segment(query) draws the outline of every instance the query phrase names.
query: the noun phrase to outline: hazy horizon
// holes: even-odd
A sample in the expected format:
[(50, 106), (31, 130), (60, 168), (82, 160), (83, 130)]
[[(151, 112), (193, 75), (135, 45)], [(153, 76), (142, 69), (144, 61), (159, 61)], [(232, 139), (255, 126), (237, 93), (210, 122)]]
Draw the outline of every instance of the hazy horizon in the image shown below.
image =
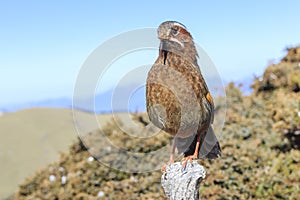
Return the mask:
[[(8, 106), (61, 98), (72, 98), (75, 82), (82, 65), (93, 50), (112, 37), (124, 32), (145, 27), (151, 27), (155, 28), (162, 22), (168, 20), (176, 20), (184, 24), (192, 34), (196, 43), (200, 45), (212, 59), (216, 66), (222, 79), (226, 83), (233, 81), (241, 82), (262, 74), (270, 61), (277, 62), (285, 53), (285, 47), (298, 45), (300, 28), (297, 24), (299, 1), (259, 1), (243, 2), (191, 1), (183, 4), (166, 2), (145, 2), (131, 1), (131, 3), (115, 1), (105, 2), (94, 1), (90, 2), (59, 1), (43, 2), (32, 0), (30, 1), (4, 1), (0, 3), (0, 25), (2, 29), (0, 33), (0, 75), (0, 89), (1, 95), (0, 108)], [(155, 50), (148, 58), (144, 57), (139, 60), (130, 59), (150, 65), (157, 54)]]

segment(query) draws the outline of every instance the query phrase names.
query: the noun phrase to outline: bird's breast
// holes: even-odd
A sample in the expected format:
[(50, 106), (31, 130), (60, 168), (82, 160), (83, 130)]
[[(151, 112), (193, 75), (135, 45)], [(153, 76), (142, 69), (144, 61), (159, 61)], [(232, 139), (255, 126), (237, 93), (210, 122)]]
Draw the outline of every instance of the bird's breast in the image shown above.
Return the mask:
[(157, 62), (152, 67), (148, 74), (146, 86), (146, 97), (147, 111), (150, 119), (153, 124), (171, 134), (175, 136), (176, 134), (180, 137), (188, 137), (196, 133), (199, 126), (202, 126), (203, 121), (207, 121), (205, 112), (206, 112), (202, 105), (203, 92), (200, 87), (201, 81), (201, 76), (200, 71), (190, 64), (186, 64), (182, 61), (173, 61), (168, 58), (166, 64), (162, 63), (158, 58)]

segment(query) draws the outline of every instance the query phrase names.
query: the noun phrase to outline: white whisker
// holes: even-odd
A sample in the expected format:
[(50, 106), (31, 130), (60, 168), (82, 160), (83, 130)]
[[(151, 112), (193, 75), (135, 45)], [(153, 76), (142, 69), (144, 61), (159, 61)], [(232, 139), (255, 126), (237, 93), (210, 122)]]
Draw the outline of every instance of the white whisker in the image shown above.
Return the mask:
[(179, 44), (183, 47), (184, 47), (184, 43), (183, 43), (177, 39), (172, 37), (168, 40), (175, 42)]

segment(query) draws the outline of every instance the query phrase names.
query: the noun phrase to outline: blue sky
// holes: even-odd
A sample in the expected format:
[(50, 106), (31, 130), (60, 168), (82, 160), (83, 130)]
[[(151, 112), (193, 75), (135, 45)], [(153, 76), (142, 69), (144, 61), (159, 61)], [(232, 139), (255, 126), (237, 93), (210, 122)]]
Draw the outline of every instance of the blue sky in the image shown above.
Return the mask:
[(11, 1), (0, 1), (0, 106), (15, 104), (52, 98), (71, 97), (73, 93), (73, 89), (76, 78), (82, 64), (92, 51), (104, 41), (122, 32), (145, 27), (156, 27), (165, 20), (177, 20), (186, 25), (194, 37), (195, 41), (203, 47), (214, 62), (222, 77), (225, 81), (250, 79), (254, 75), (260, 75), (271, 60), (281, 58), (284, 54), (283, 48), (300, 44), (300, 37), (299, 15), (300, 1), (229, 1), (114, 1), (20, 1)]

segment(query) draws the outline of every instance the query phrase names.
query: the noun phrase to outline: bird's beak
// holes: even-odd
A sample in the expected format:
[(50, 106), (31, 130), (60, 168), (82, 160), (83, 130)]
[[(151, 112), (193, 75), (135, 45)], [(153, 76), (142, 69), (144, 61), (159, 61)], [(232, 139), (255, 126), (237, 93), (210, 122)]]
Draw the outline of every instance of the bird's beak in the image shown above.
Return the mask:
[(158, 39), (162, 40), (165, 39), (164, 34), (160, 31), (158, 29), (157, 36), (158, 34)]
[(160, 43), (160, 49), (163, 50), (168, 50), (168, 45), (167, 40), (163, 39), (164, 38), (161, 39), (159, 38), (161, 42)]

